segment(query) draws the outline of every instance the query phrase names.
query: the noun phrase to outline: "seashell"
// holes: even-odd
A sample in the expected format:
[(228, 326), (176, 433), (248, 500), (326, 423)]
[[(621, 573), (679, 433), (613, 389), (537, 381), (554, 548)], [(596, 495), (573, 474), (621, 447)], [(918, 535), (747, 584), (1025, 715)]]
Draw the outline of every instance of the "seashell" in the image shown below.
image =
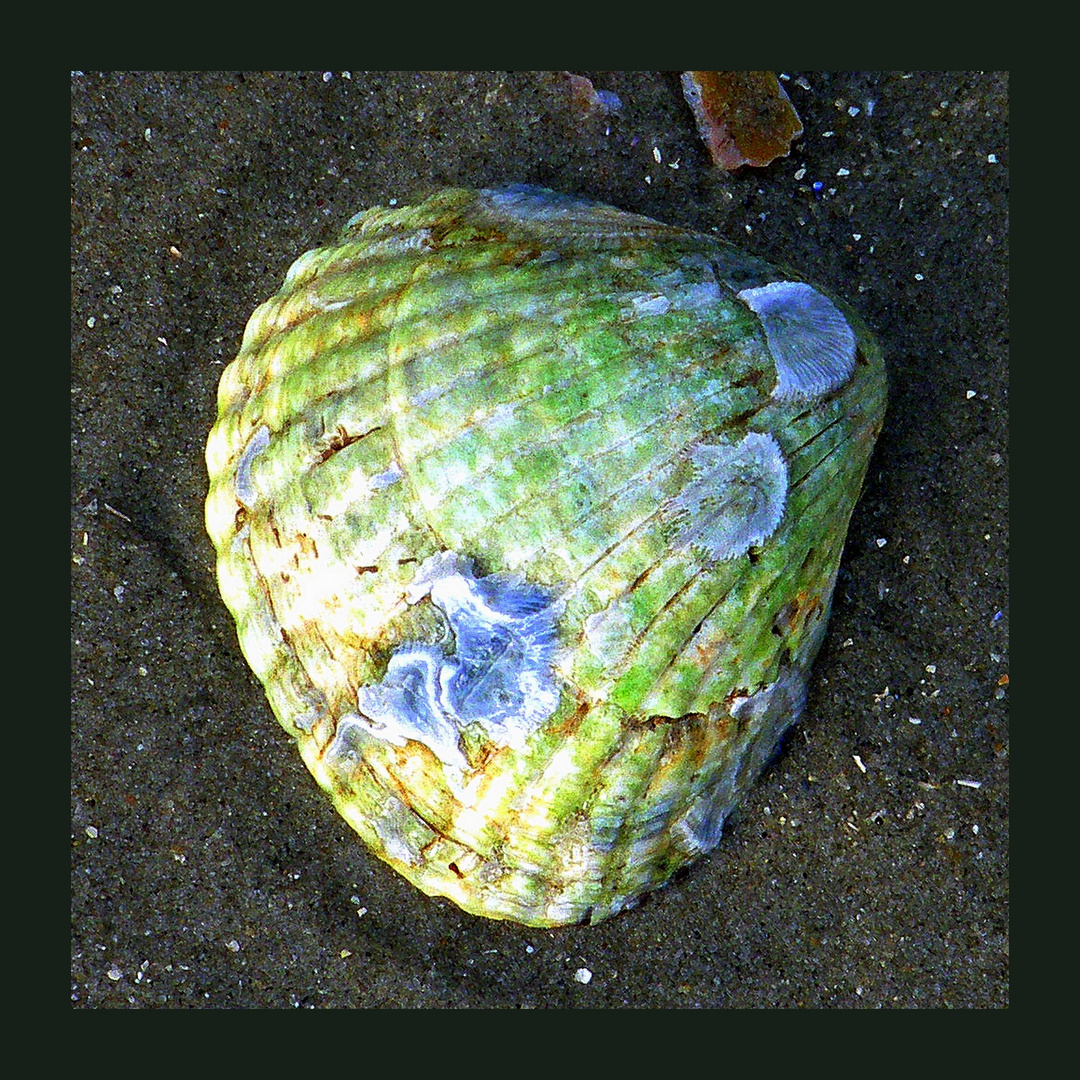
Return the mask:
[(207, 527), (217, 551), (220, 593), (235, 619), (241, 648), (309, 769), (368, 847), (428, 894), (446, 896), (471, 913), (541, 926), (603, 920), (717, 845), (725, 818), (803, 710), (809, 669), (823, 637), (845, 532), (885, 410), (882, 355), (862, 323), (842, 304), (794, 276), (709, 237), (543, 188), (517, 187), (442, 191), (415, 205), (367, 210), (347, 223), (338, 245), (305, 253), (290, 269), (280, 292), (256, 310), (220, 383), (218, 417), (207, 444)]
[(733, 170), (745, 165), (764, 168), (775, 159), (788, 156), (792, 142), (802, 134), (803, 126), (786, 92), (774, 73), (767, 71), (684, 71), (681, 78), (684, 96), (693, 113), (702, 139), (709, 150), (715, 165), (723, 170)]

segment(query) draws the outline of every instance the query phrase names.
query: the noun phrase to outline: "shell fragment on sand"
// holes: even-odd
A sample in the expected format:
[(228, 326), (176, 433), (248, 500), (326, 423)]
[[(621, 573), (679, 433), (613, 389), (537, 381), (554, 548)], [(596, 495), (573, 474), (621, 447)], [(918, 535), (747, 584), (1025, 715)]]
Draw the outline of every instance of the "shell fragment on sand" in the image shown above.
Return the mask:
[(717, 167), (730, 171), (745, 165), (764, 167), (777, 158), (787, 156), (792, 142), (803, 133), (803, 126), (785, 91), (774, 74), (767, 71), (718, 72), (688, 71), (681, 74), (684, 95), (694, 115), (699, 131)]

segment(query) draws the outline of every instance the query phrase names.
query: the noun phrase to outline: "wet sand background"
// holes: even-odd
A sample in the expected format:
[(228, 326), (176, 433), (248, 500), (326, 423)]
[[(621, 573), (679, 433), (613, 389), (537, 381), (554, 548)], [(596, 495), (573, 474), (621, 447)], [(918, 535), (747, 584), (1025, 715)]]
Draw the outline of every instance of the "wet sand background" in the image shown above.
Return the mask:
[[(110, 74), (72, 73), (72, 1003), (77, 1007), (999, 1007), (1008, 1004), (1008, 79), (1003, 73), (792, 73), (784, 83), (806, 127), (788, 159), (727, 175), (711, 165), (674, 73), (588, 72), (597, 87), (620, 95), (618, 114), (586, 116), (560, 73)], [(255, 305), (276, 291), (295, 256), (330, 240), (357, 210), (434, 186), (537, 182), (727, 238), (749, 251), (796, 268), (850, 301), (877, 332), (888, 358), (890, 410), (849, 535), (827, 640), (816, 667), (806, 716), (710, 855), (634, 909), (598, 926), (544, 931), (478, 919), (420, 893), (366, 851), (309, 777), (245, 664), (214, 580), (212, 548), (202, 525), (205, 439), (214, 417), (216, 384)]]

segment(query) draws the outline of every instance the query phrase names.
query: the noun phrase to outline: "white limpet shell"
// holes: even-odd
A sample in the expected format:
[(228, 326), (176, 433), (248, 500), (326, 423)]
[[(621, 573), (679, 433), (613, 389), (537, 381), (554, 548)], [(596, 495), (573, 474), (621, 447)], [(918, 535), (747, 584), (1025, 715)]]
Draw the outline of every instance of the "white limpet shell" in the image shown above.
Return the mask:
[(844, 537), (885, 409), (884, 363), (870, 333), (836, 300), (722, 241), (579, 198), (519, 185), (473, 191), (449, 188), (417, 203), (367, 210), (349, 222), (336, 245), (304, 254), (248, 323), (239, 355), (222, 374), (218, 418), (207, 443), (207, 528), (217, 551), (219, 585), (248, 661), (314, 777), (370, 849), (422, 889), (480, 915), (543, 926), (602, 919), (627, 908), (719, 842), (726, 818), (802, 711), (811, 665), (822, 641)]
[(669, 504), (680, 526), (675, 538), (677, 545), (692, 544), (711, 562), (735, 558), (764, 543), (774, 533), (782, 518), (787, 494), (787, 469), (780, 446), (770, 434), (750, 433), (737, 443), (697, 444), (690, 454), (696, 475)]
[(809, 285), (792, 281), (777, 281), (755, 288), (745, 289), (737, 294), (760, 318), (777, 368), (778, 380), (775, 392), (779, 398), (820, 396), (845, 384), (855, 370), (856, 338), (849, 322), (830, 299)]

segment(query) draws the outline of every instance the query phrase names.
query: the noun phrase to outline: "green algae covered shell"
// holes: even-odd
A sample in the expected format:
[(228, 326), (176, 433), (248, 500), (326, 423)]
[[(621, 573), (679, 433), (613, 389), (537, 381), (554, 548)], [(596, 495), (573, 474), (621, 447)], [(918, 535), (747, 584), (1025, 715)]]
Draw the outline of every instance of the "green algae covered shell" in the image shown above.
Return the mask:
[(800, 279), (707, 236), (543, 189), (444, 190), (414, 205), (371, 209), (354, 217), (335, 246), (308, 252), (291, 267), (280, 292), (257, 309), (220, 384), (217, 421), (208, 440), (207, 528), (217, 551), (219, 583), (246, 657), (313, 775), (371, 849), (427, 893), (448, 897), (472, 913), (544, 926), (607, 918), (717, 844), (726, 816), (803, 709), (808, 671), (822, 640), (844, 537), (885, 409), (885, 370), (876, 343), (850, 310)]

